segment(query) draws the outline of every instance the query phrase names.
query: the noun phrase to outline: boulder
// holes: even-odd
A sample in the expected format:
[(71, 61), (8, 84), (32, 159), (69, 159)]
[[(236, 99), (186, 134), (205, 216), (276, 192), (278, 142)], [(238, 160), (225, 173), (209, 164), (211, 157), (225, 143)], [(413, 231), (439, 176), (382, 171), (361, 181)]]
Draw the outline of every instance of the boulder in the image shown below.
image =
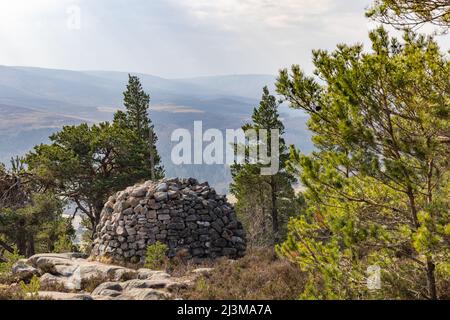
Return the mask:
[(41, 287), (46, 288), (63, 288), (69, 290), (73, 289), (74, 285), (68, 278), (55, 276), (49, 273), (44, 273), (40, 278), (40, 283)]
[(39, 270), (27, 264), (27, 260), (20, 260), (15, 264), (13, 265), (12, 270), (13, 275), (14, 275), (21, 280), (25, 281), (26, 282), (30, 280), (35, 276), (39, 276)]
[[(121, 284), (117, 282), (107, 282), (100, 284), (92, 293), (93, 296), (103, 295), (112, 296), (116, 296), (120, 295), (123, 289), (122, 288)], [(111, 294), (113, 293), (114, 295)]]
[(170, 275), (163, 271), (157, 271), (149, 269), (143, 268), (142, 268), (137, 271), (138, 277), (136, 278), (143, 280), (156, 280), (167, 279), (171, 277)]
[(147, 280), (134, 279), (122, 283), (122, 288), (125, 290), (148, 288), (155, 289), (161, 289), (166, 288), (170, 283), (171, 285), (171, 280), (169, 279)]
[(151, 289), (145, 288), (147, 289), (135, 289), (129, 290), (120, 296), (118, 296), (124, 298), (122, 297), (128, 298), (131, 300), (166, 300), (170, 298), (170, 294), (159, 290)]
[(105, 299), (102, 297), (108, 297), (109, 299), (120, 300), (163, 300), (171, 298), (171, 294), (169, 292), (162, 290), (174, 284), (173, 282), (168, 280), (142, 280), (137, 279), (118, 283), (120, 282), (107, 282), (99, 285), (92, 293), (93, 299)]

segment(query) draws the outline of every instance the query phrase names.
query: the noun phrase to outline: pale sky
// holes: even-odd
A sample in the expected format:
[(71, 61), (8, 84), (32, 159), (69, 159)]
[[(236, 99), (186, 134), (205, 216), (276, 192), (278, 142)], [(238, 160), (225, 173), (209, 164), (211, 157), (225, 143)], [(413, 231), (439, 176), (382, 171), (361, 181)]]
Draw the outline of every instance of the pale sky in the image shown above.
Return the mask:
[(311, 50), (316, 48), (333, 49), (337, 43), (367, 43), (367, 32), (376, 25), (364, 17), (365, 8), (370, 4), (371, 0), (31, 0), (0, 0), (0, 65), (17, 65), (79, 70), (110, 70), (147, 73), (167, 77), (182, 77), (225, 74), (276, 74), (279, 69), (298, 63), (307, 71), (311, 71)]

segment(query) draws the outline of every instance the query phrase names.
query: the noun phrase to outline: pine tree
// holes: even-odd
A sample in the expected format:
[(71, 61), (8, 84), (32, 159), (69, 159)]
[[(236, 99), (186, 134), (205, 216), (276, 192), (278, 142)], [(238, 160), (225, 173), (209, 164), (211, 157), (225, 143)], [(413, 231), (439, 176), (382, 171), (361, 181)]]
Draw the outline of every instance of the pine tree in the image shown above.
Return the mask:
[(381, 267), (383, 284), (378, 293), (383, 298), (425, 298), (432, 299), (449, 297), (450, 175), (449, 146), (445, 141), (450, 125), (450, 61), (441, 53), (434, 39), (406, 32), (403, 43), (394, 38), (390, 38), (384, 29), (378, 29), (370, 33), (373, 52), (365, 53), (361, 45), (351, 46), (341, 45), (333, 52), (319, 50), (314, 52), (315, 73), (321, 82), (305, 75), (298, 66), (280, 73), (277, 89), (290, 103), (292, 107), (304, 110), (311, 116), (308, 126), (312, 132), (316, 150), (312, 155), (302, 155), (293, 151), (290, 168), (296, 171), (305, 187), (308, 206), (307, 214), (290, 222), (288, 240), (278, 248), (279, 253), (288, 257), (311, 277), (305, 293), (306, 297), (323, 298), (357, 298), (378, 297), (366, 287), (366, 273), (369, 267), (375, 265)]
[(267, 142), (260, 140), (255, 145), (248, 148), (259, 148), (266, 143), (267, 154), (270, 158), (272, 153), (271, 146), (271, 129), (277, 129), (279, 133), (279, 171), (275, 174), (267, 176), (261, 174), (262, 163), (256, 163), (255, 159), (250, 159), (247, 152), (247, 164), (236, 164), (232, 166), (232, 172), (233, 182), (231, 186), (231, 191), (236, 197), (238, 201), (236, 205), (237, 212), (247, 229), (251, 245), (264, 245), (277, 243), (283, 238), (288, 218), (295, 210), (290, 203), (295, 202), (295, 195), (292, 185), (295, 179), (285, 169), (285, 162), (290, 157), (283, 137), (284, 131), (284, 126), (280, 119), (278, 111), (279, 104), (274, 96), (269, 94), (269, 90), (265, 86), (260, 104), (253, 112), (251, 123), (246, 124), (241, 128), (245, 131), (252, 129), (259, 135), (262, 129), (267, 130)]
[(148, 111), (150, 104), (150, 96), (143, 89), (138, 77), (136, 76), (129, 75), (129, 81), (127, 85), (127, 90), (123, 93), (124, 97), (124, 105), (126, 108), (126, 115), (119, 111), (115, 116), (115, 121), (122, 122), (126, 119), (128, 126), (134, 130), (143, 139), (148, 142), (151, 151), (150, 153), (149, 164), (151, 172), (151, 176), (152, 180), (161, 179), (164, 175), (164, 170), (162, 165), (160, 164), (161, 160), (156, 147), (157, 140), (157, 136), (154, 131), (154, 127), (150, 119)]
[(446, 0), (375, 0), (374, 4), (367, 13), (368, 17), (373, 17), (384, 23), (390, 24), (401, 29), (420, 26), (426, 23), (430, 23), (442, 27), (446, 31), (450, 26), (450, 1)]
[(25, 162), (28, 167), (28, 175), (32, 178), (32, 182), (38, 190), (47, 190), (51, 191), (60, 197), (74, 203), (80, 212), (89, 218), (91, 231), (94, 231), (100, 219), (102, 209), (109, 196), (115, 192), (123, 189), (140, 181), (152, 178), (149, 163), (150, 149), (147, 141), (142, 139), (135, 130), (123, 125), (123, 117), (116, 117), (113, 123), (105, 122), (90, 126), (84, 123), (77, 126), (67, 126), (50, 137), (51, 143), (38, 145), (25, 158)]
[(1, 209), (0, 220), (0, 248), (2, 247), (9, 251), (15, 246), (21, 255), (28, 257), (37, 253), (52, 251), (54, 245), (57, 241), (58, 237), (62, 235), (73, 235), (74, 231), (68, 218), (63, 217), (64, 202), (52, 193), (34, 193), (27, 205), (20, 207), (7, 207)]

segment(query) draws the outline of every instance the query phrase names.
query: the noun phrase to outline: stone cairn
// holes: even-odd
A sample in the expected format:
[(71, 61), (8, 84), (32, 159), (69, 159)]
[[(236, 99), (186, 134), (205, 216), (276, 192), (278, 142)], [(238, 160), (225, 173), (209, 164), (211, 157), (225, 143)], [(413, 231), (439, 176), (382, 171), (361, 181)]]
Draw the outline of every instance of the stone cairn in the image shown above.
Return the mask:
[(241, 223), (237, 219), (232, 205), (228, 203), (226, 197), (216, 194), (215, 190), (209, 186), (207, 182), (199, 184), (194, 178), (184, 179), (175, 178), (162, 180), (157, 182), (148, 181), (142, 184), (135, 185), (117, 193), (109, 198), (102, 211), (100, 222), (96, 230), (96, 236), (91, 254), (92, 258), (107, 257), (115, 261), (138, 263), (144, 262), (147, 247), (159, 241), (168, 245), (168, 257), (179, 255), (187, 259), (199, 260), (224, 256), (231, 258), (243, 257), (246, 248), (245, 233)]

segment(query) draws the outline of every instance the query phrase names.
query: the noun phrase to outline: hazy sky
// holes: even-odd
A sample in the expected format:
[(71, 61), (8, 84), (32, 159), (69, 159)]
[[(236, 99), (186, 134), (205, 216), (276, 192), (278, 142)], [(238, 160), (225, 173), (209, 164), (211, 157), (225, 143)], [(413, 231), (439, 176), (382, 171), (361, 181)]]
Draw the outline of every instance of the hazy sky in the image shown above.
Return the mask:
[(311, 50), (315, 48), (332, 48), (338, 43), (367, 42), (367, 31), (375, 26), (364, 17), (364, 12), (371, 0), (31, 0), (0, 0), (0, 64), (34, 66), (80, 70), (111, 70), (141, 72), (168, 77), (180, 77), (204, 75), (255, 73), (276, 74), (277, 70), (295, 63), (311, 71)]

